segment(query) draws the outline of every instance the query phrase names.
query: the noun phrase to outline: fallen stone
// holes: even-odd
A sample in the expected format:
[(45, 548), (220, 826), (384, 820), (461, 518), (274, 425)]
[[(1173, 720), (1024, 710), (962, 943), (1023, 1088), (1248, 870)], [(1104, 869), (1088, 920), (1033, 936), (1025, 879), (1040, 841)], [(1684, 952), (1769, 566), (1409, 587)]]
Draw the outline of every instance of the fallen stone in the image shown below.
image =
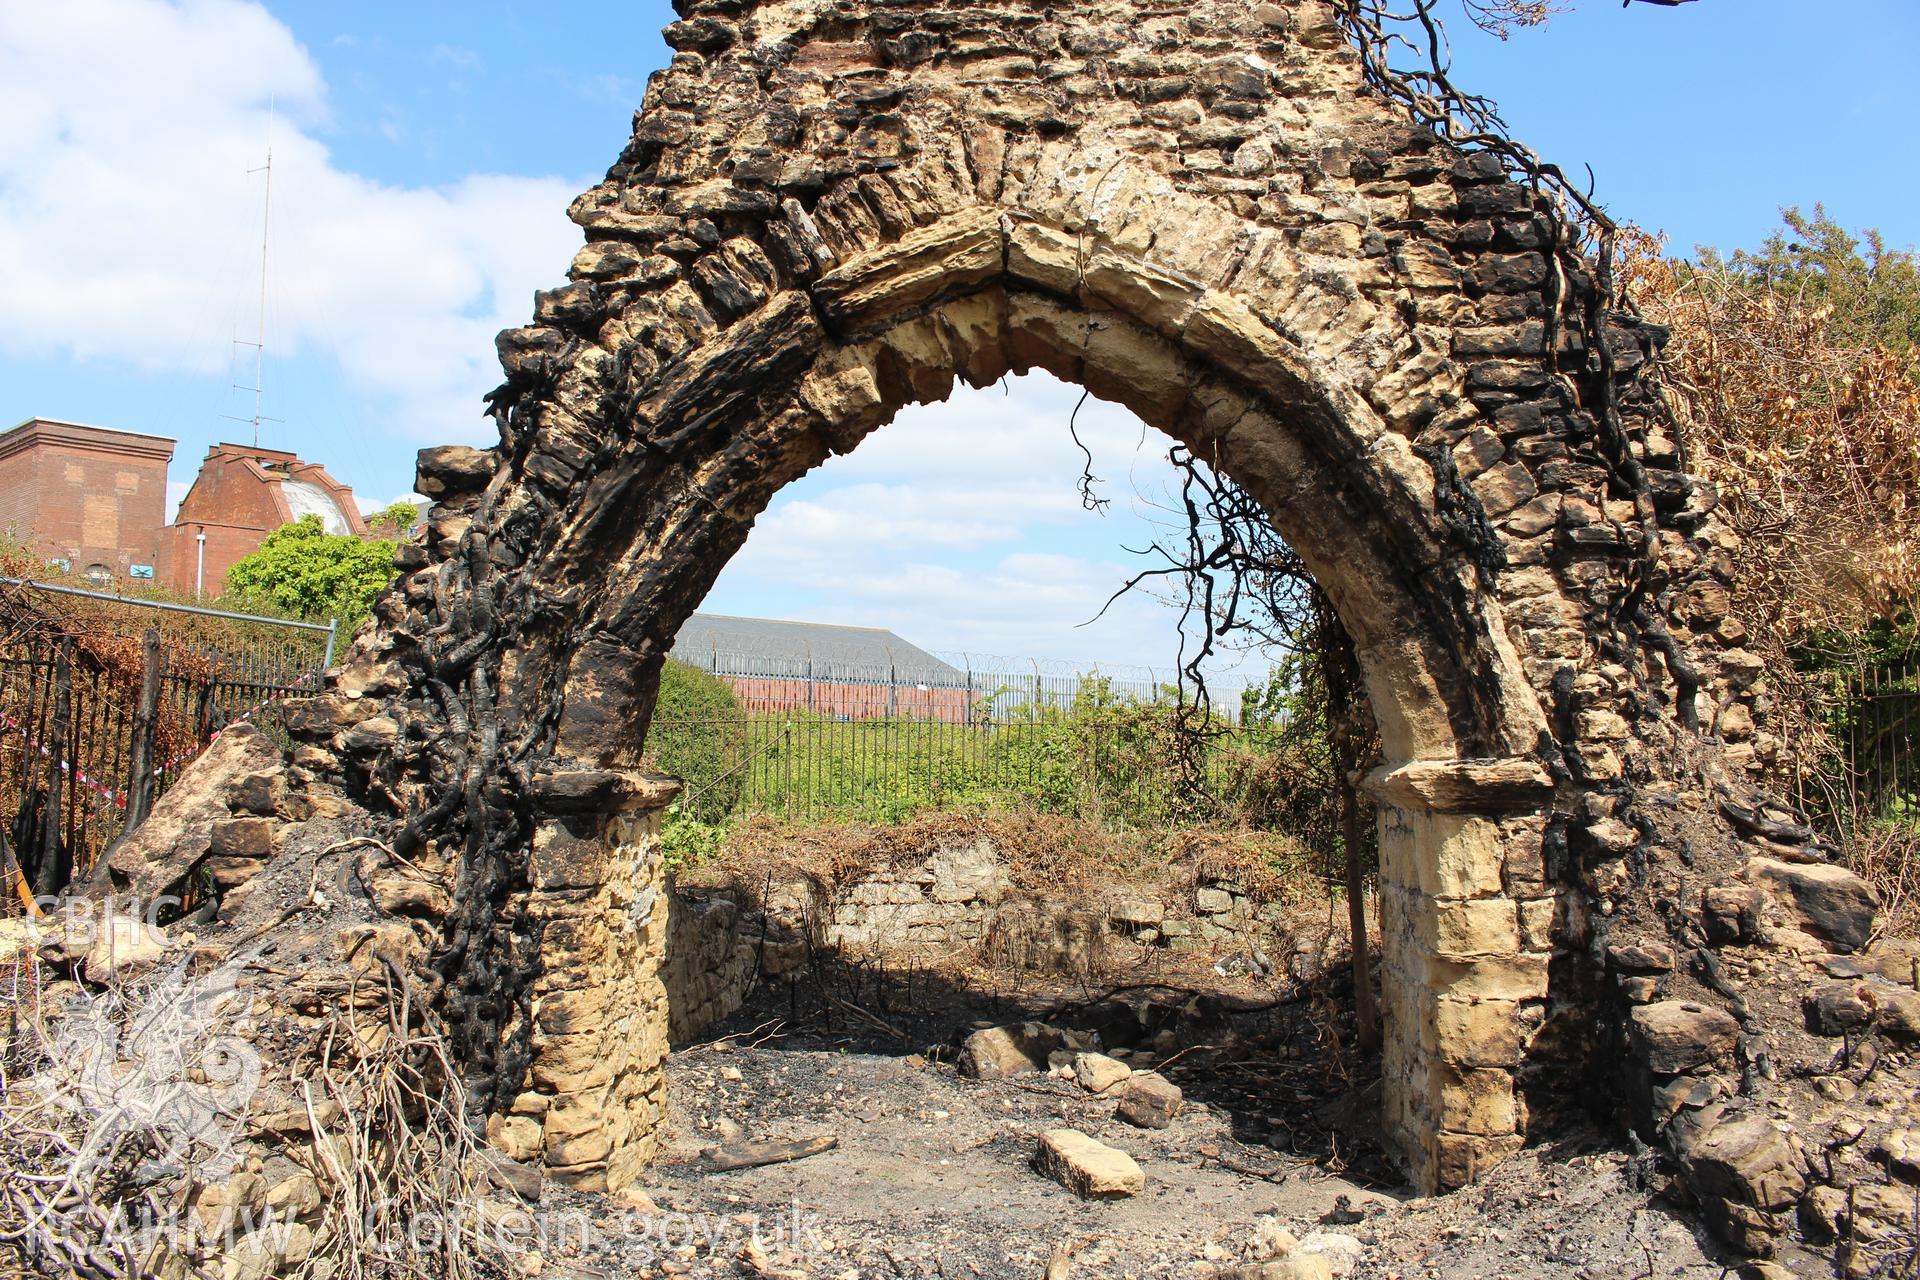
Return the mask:
[(1877, 1004), (1876, 1023), (1880, 1029), (1893, 1039), (1909, 1043), (1920, 1040), (1920, 992), (1898, 987), (1874, 987), (1873, 992)]
[(541, 1170), (532, 1163), (524, 1163), (497, 1150), (482, 1148), (476, 1152), (475, 1160), (477, 1171), (486, 1182), (517, 1197), (525, 1203), (538, 1203), (542, 1197), (543, 1179)]
[(285, 1233), (260, 1228), (241, 1236), (226, 1253), (222, 1273), (223, 1280), (270, 1280), (287, 1262)]
[(960, 1050), (957, 1067), (961, 1075), (983, 1080), (1001, 1079), (1013, 1075), (1047, 1070), (1049, 1055), (1065, 1046), (1065, 1036), (1057, 1029), (1042, 1023), (1030, 1022), (979, 1030), (967, 1037)]
[(25, 916), (0, 918), (0, 964), (13, 962), (47, 946), (59, 946), (58, 922), (49, 922)]
[(1672, 948), (1663, 944), (1624, 944), (1608, 947), (1608, 962), (1616, 972), (1629, 975), (1652, 975), (1670, 972), (1676, 963)]
[(1077, 1130), (1055, 1129), (1042, 1133), (1036, 1163), (1040, 1170), (1080, 1197), (1090, 1199), (1127, 1197), (1138, 1194), (1145, 1188), (1144, 1174), (1132, 1157), (1119, 1150), (1100, 1143)]
[(1679, 1154), (1687, 1171), (1689, 1188), (1702, 1197), (1720, 1197), (1737, 1205), (1745, 1205), (1769, 1212), (1779, 1212), (1795, 1204), (1808, 1186), (1792, 1142), (1771, 1120), (1763, 1117), (1749, 1117), (1715, 1124), (1685, 1136)]
[(1920, 1227), (1920, 1214), (1915, 1210), (1912, 1188), (1872, 1184), (1859, 1184), (1849, 1188), (1854, 1222), (1841, 1222), (1844, 1229), (1883, 1239), (1893, 1236), (1909, 1236)]
[(86, 953), (83, 963), (83, 974), (89, 982), (104, 984), (113, 980), (124, 981), (149, 969), (165, 954), (168, 942), (166, 932), (135, 917), (115, 915), (99, 931)]
[(183, 893), (189, 878), (209, 852), (213, 824), (230, 818), (229, 790), (240, 778), (281, 766), (281, 756), (271, 740), (251, 725), (241, 724), (226, 728), (207, 750), (189, 764), (155, 805), (147, 820), (117, 841), (90, 874), (81, 894), (97, 903), (111, 897), (148, 904)]
[(1659, 978), (1643, 976), (1623, 979), (1621, 983), (1622, 994), (1631, 1004), (1648, 1004), (1661, 999), (1665, 993), (1664, 985)]
[(1747, 864), (1752, 878), (1781, 904), (1793, 912), (1802, 928), (1849, 954), (1864, 946), (1872, 934), (1877, 903), (1870, 885), (1852, 872), (1832, 864), (1792, 863), (1756, 857)]
[(1866, 984), (1836, 983), (1827, 985), (1807, 995), (1803, 1003), (1803, 1011), (1808, 1031), (1823, 1036), (1839, 1036), (1862, 1029), (1874, 1021), (1878, 1006)]
[(1907, 1182), (1920, 1182), (1920, 1130), (1906, 1128), (1893, 1131), (1882, 1140), (1876, 1153), (1887, 1165), (1890, 1171), (1896, 1176)]
[(1253, 1232), (1244, 1250), (1246, 1259), (1253, 1262), (1271, 1261), (1289, 1255), (1299, 1246), (1299, 1240), (1274, 1216), (1264, 1216), (1256, 1221)]
[(279, 824), (273, 817), (233, 817), (214, 822), (209, 829), (209, 850), (214, 855), (262, 860), (269, 859), (274, 855)]
[(273, 1185), (268, 1191), (265, 1203), (268, 1210), (281, 1219), (301, 1219), (317, 1214), (323, 1206), (323, 1200), (317, 1180), (312, 1174), (303, 1171), (292, 1175)]
[(1081, 1086), (1092, 1093), (1101, 1094), (1128, 1080), (1133, 1073), (1130, 1067), (1105, 1054), (1084, 1052), (1074, 1055), (1072, 1066), (1074, 1077)]
[(1757, 887), (1750, 885), (1719, 885), (1707, 888), (1702, 894), (1702, 910), (1704, 926), (1710, 942), (1718, 945), (1751, 942), (1756, 935), (1766, 895)]
[(1632, 1051), (1655, 1075), (1675, 1075), (1717, 1061), (1732, 1052), (1738, 1040), (1739, 1024), (1726, 1012), (1691, 1002), (1669, 1000), (1635, 1007), (1630, 1014)]
[(1329, 1259), (1323, 1256), (1296, 1253), (1279, 1259), (1236, 1267), (1217, 1273), (1221, 1280), (1335, 1280)]
[(1337, 1279), (1352, 1275), (1359, 1267), (1365, 1248), (1355, 1236), (1334, 1232), (1313, 1232), (1300, 1240), (1298, 1247), (1298, 1255), (1323, 1257), (1328, 1264), (1330, 1274)]
[(1184, 1102), (1182, 1090), (1155, 1072), (1140, 1072), (1132, 1075), (1117, 1091), (1117, 1117), (1138, 1127), (1157, 1129), (1167, 1128), (1178, 1114)]

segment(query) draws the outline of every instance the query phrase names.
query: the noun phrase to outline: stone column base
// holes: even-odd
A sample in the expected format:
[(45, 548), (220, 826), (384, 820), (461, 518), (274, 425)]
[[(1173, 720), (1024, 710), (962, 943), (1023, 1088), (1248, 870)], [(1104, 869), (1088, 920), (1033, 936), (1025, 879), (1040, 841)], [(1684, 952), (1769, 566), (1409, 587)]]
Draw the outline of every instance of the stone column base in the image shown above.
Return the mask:
[(1464, 1187), (1525, 1144), (1526, 1103), (1516, 1091), (1516, 1074), (1544, 1017), (1557, 897), (1545, 881), (1541, 855), (1547, 778), (1533, 761), (1416, 763), (1368, 779), (1380, 807), (1380, 922), (1382, 941), (1384, 1128), (1399, 1148), (1413, 1183), (1427, 1194)]
[(665, 954), (667, 912), (657, 835), (660, 812), (679, 791), (677, 781), (648, 775), (585, 770), (541, 774), (535, 785), (544, 814), (535, 823), (528, 913), (541, 929), (542, 971), (532, 990), (532, 1058), (523, 1087), (506, 1112), (489, 1119), (488, 1139), (508, 1157), (541, 1163), (549, 1177), (580, 1190), (615, 1191), (633, 1181), (655, 1155), (665, 1103), (664, 1058), (667, 1047), (667, 997), (659, 975)]

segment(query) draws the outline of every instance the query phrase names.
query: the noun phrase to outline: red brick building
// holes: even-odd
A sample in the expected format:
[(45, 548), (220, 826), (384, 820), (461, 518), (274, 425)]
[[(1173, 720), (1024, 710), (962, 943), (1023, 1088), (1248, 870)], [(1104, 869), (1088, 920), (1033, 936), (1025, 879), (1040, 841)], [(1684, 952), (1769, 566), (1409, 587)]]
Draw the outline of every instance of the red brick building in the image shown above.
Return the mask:
[(0, 434), (0, 529), (48, 560), (60, 562), (104, 588), (152, 576), (166, 519), (167, 470), (176, 442), (162, 437), (36, 418)]
[(258, 549), (267, 534), (306, 515), (318, 515), (329, 533), (366, 537), (368, 532), (350, 488), (333, 479), (319, 464), (304, 462), (291, 453), (252, 446), (220, 444), (210, 449), (172, 524), (164, 530), (159, 558), (161, 582), (181, 594), (217, 595), (223, 590), (226, 574), (233, 564)]

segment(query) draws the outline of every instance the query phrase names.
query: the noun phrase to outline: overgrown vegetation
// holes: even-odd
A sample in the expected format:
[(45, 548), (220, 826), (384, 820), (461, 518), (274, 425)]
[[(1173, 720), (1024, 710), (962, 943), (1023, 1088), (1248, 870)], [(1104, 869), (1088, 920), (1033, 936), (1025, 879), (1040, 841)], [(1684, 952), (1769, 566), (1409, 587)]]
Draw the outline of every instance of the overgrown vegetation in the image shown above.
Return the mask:
[(395, 542), (382, 539), (362, 539), (349, 534), (328, 534), (319, 516), (307, 515), (268, 534), (258, 550), (235, 563), (227, 573), (225, 602), (250, 612), (263, 608), (291, 617), (310, 620), (336, 619), (342, 632), (350, 632), (368, 617), (374, 598), (393, 580)]
[(969, 724), (895, 720), (838, 720), (801, 713), (728, 717), (674, 724), (665, 710), (719, 706), (697, 671), (663, 682), (661, 706), (648, 742), (653, 764), (688, 779), (687, 798), (670, 812), (662, 829), (663, 854), (678, 873), (718, 864), (736, 875), (769, 859), (803, 862), (808, 873), (835, 879), (887, 853), (913, 853), (934, 838), (952, 840), (955, 827), (993, 835), (1013, 860), (1047, 878), (1099, 875), (1139, 878), (1180, 860), (1295, 894), (1323, 894), (1345, 879), (1344, 831), (1337, 803), (1332, 807), (1331, 847), (1295, 820), (1329, 796), (1330, 756), (1314, 755), (1325, 719), (1314, 678), (1294, 661), (1249, 706), (1250, 723), (1238, 727), (1217, 719), (1207, 741), (1200, 794), (1170, 762), (1186, 737), (1179, 706), (1122, 699), (1105, 678), (1087, 678), (1070, 706), (1018, 709), (1011, 717)]
[[(883, 822), (901, 821), (927, 810), (1018, 806), (1045, 813), (1074, 813), (1117, 828), (1170, 827), (1197, 815), (1215, 821), (1227, 816), (1224, 795), (1212, 786), (1192, 795), (1168, 766), (1169, 753), (1178, 747), (1180, 710), (1167, 704), (1137, 702), (1117, 696), (1103, 677), (1085, 679), (1071, 705), (1022, 709), (966, 723), (902, 719), (842, 719), (796, 710), (778, 714), (726, 715), (688, 725), (657, 716), (647, 746), (657, 765), (688, 779), (688, 797), (698, 797), (701, 816), (711, 821), (737, 810)], [(1223, 746), (1236, 735), (1221, 721)], [(689, 728), (703, 731), (693, 743)]]
[(1096, 890), (1168, 880), (1190, 889), (1207, 881), (1231, 880), (1262, 900), (1306, 901), (1321, 896), (1321, 884), (1306, 850), (1283, 833), (1242, 828), (1146, 830), (1117, 829), (1070, 816), (1017, 808), (965, 812), (927, 811), (897, 825), (862, 822), (790, 823), (768, 815), (746, 815), (732, 825), (718, 857), (691, 871), (694, 882), (731, 884), (758, 892), (767, 878), (798, 873), (829, 889), (843, 887), (866, 877), (908, 867), (941, 850), (984, 838), (992, 841), (1015, 885), (1024, 891)]
[(654, 768), (686, 780), (688, 785), (674, 807), (678, 813), (706, 824), (720, 821), (736, 808), (744, 791), (747, 739), (747, 717), (726, 681), (671, 658), (664, 664), (647, 750)]
[[(1742, 538), (1732, 555), (1737, 639), (1762, 654), (1773, 688), (1782, 775), (1895, 907), (1920, 897), (1920, 829), (1909, 807), (1883, 802), (1912, 782), (1872, 777), (1885, 755), (1898, 760), (1913, 740), (1911, 714), (1882, 715), (1895, 696), (1915, 693), (1915, 602), (1920, 594), (1920, 268), (1912, 251), (1894, 250), (1873, 230), (1854, 236), (1817, 206), (1811, 214), (1786, 209), (1783, 226), (1757, 249), (1724, 254), (1703, 248), (1691, 261), (1669, 259), (1655, 238), (1629, 232), (1622, 257), (1622, 281), (1643, 313), (1672, 329), (1665, 370), (1687, 465), (1715, 482), (1723, 513)], [(1861, 732), (1872, 707), (1872, 733)]]

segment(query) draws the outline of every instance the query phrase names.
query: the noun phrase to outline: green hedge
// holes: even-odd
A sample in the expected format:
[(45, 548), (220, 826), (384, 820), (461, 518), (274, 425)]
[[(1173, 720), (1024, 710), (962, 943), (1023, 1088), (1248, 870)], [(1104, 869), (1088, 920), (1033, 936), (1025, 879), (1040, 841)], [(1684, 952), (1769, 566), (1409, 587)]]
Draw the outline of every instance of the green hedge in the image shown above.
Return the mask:
[(659, 693), (646, 746), (655, 768), (686, 780), (687, 787), (677, 808), (685, 817), (708, 824), (724, 819), (737, 805), (743, 790), (747, 737), (746, 716), (726, 682), (684, 663), (669, 659), (662, 670)]

